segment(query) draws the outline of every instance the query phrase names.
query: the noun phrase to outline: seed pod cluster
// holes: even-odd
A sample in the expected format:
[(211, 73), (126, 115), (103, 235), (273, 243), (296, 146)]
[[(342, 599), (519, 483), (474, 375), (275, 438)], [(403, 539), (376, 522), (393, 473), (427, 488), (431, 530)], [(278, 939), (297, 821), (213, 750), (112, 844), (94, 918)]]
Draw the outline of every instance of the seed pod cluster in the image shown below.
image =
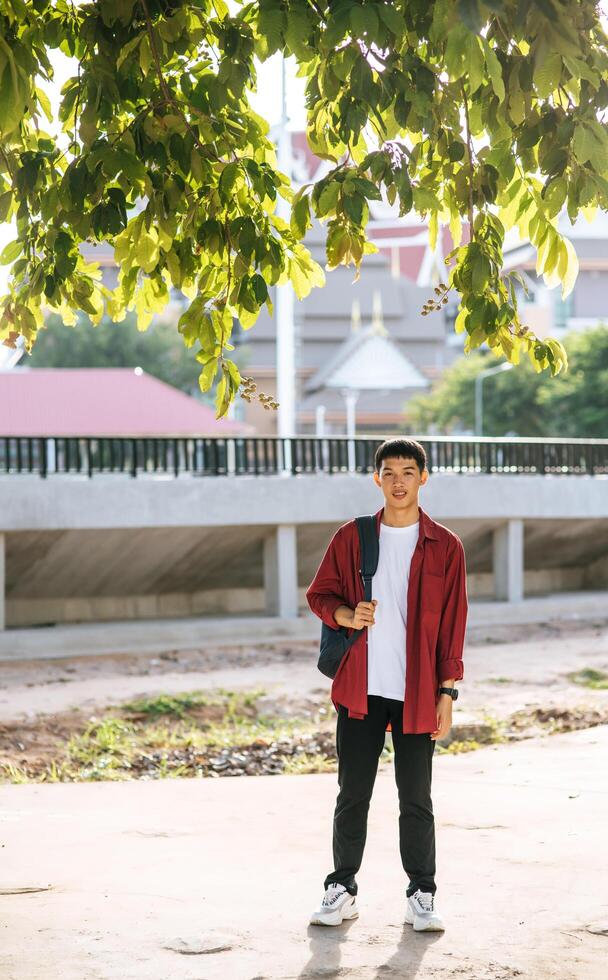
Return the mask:
[[(243, 384), (241, 395), (242, 398), (249, 403), (252, 401), (252, 397), (258, 388), (253, 378), (241, 375), (241, 380)], [(279, 403), (275, 400), (273, 396), (263, 392), (259, 392), (256, 396), (263, 406), (265, 410), (275, 410), (279, 407)]]
[(447, 304), (448, 300), (449, 287), (444, 283), (442, 282), (434, 288), (434, 294), (436, 295), (430, 297), (423, 306), (421, 313), (422, 316), (426, 316), (430, 313), (438, 311)]

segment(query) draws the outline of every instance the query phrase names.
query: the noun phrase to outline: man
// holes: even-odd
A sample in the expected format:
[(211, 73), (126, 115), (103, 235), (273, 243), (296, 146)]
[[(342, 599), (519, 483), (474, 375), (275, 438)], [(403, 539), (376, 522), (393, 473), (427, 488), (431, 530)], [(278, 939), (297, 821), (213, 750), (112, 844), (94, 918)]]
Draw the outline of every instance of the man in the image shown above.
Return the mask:
[(431, 518), (418, 504), (419, 491), (429, 477), (424, 447), (415, 440), (390, 439), (381, 444), (376, 451), (373, 479), (384, 495), (384, 506), (375, 514), (379, 540), (379, 565), (372, 581), (372, 601), (366, 603), (360, 567), (360, 547), (355, 518), (337, 529), (305, 595), (312, 611), (331, 628), (365, 629), (344, 655), (331, 687), (331, 699), (338, 714), (336, 736), (339, 790), (333, 820), (333, 870), (325, 877), (323, 901), (310, 919), (312, 924), (335, 925), (358, 915), (356, 875), (361, 865), (367, 831), (368, 811), (386, 731), (391, 731), (399, 800), (399, 834), (401, 859), (407, 878), (405, 919), (418, 931), (445, 929), (435, 903), (435, 834), (431, 792), (432, 762), (436, 741), (447, 736), (451, 728), (455, 681), (463, 678), (463, 650), (468, 607), (464, 548), (457, 534)]

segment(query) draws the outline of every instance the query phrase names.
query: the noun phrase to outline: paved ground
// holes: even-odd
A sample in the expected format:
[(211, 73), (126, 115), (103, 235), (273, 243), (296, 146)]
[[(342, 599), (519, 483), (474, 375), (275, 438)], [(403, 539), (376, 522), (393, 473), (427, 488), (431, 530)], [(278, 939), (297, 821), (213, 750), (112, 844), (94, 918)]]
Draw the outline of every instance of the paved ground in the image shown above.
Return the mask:
[[(364, 866), (360, 876), (360, 918), (335, 930), (308, 926), (307, 916), (320, 897), (323, 878), (330, 865), (330, 818), (336, 794), (336, 774), (88, 784), (12, 785), (1, 786), (0, 975), (6, 980), (243, 980), (347, 977), (379, 980), (386, 977), (473, 980), (605, 980), (608, 955), (608, 885), (605, 829), (608, 824), (608, 725), (576, 732), (488, 747), (461, 756), (435, 756), (433, 783), (437, 829), (438, 905), (448, 925), (445, 934), (416, 934), (403, 920), (404, 882), (397, 845), (396, 791), (391, 770), (380, 772), (372, 804)], [(10, 895), (11, 889), (50, 886), (46, 891)]]

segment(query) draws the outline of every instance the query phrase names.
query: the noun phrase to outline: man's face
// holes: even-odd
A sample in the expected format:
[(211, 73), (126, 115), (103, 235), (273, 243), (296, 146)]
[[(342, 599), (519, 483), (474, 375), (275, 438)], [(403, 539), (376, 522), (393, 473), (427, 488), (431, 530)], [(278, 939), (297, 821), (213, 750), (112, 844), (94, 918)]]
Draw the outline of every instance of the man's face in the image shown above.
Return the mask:
[(411, 505), (412, 500), (417, 500), (418, 491), (420, 486), (425, 484), (429, 474), (426, 469), (421, 473), (416, 462), (413, 458), (395, 457), (387, 457), (382, 461), (379, 473), (374, 470), (374, 479), (377, 485), (382, 489), (386, 502), (395, 507)]

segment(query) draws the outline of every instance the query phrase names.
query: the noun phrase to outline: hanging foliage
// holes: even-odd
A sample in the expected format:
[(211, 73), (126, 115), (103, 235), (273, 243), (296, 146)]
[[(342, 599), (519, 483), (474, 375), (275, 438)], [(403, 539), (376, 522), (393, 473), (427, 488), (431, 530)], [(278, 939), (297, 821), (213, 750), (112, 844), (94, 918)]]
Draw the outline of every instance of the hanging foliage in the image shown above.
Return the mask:
[[(537, 272), (568, 295), (578, 267), (572, 244), (558, 231), (557, 220), (564, 207), (572, 220), (608, 205), (608, 134), (603, 116), (608, 100), (608, 61), (605, 35), (592, 0), (363, 0), (270, 0), (228, 5), (222, 0), (99, 0), (95, 2), (0, 0), (0, 221), (16, 221), (17, 237), (2, 250), (0, 262), (10, 265), (9, 293), (0, 301), (0, 339), (10, 347), (21, 334), (30, 351), (46, 310), (56, 311), (69, 323), (81, 309), (97, 323), (106, 311), (118, 321), (135, 308), (142, 331), (167, 302), (172, 285), (190, 300), (177, 327), (201, 365), (200, 386), (207, 391), (216, 383), (217, 415), (223, 416), (244, 381), (228, 353), (234, 317), (249, 330), (265, 304), (272, 313), (269, 287), (291, 281), (299, 299), (325, 283), (325, 272), (302, 243), (313, 215), (326, 225), (326, 268), (352, 264), (356, 277), (365, 254), (377, 250), (365, 237), (370, 203), (385, 194), (402, 216), (413, 211), (428, 221), (432, 240), (448, 224), (456, 245), (437, 295), (422, 311), (425, 315), (440, 307), (451, 288), (461, 296), (455, 330), (466, 331), (465, 351), (487, 344), (514, 364), (526, 352), (537, 370), (556, 374), (567, 367), (566, 351), (556, 338), (538, 338), (519, 318), (514, 273), (503, 274), (504, 231), (516, 226), (537, 250)], [(306, 81), (307, 139), (313, 152), (334, 165), (323, 179), (294, 191), (279, 169), (267, 122), (252, 110), (246, 93), (256, 87), (254, 55), (263, 61), (277, 51), (294, 56)], [(84, 260), (80, 247), (85, 241), (111, 244), (119, 272), (116, 289), (105, 287), (96, 264)], [(47, 95), (54, 51), (73, 59), (74, 70), (55, 105)], [(289, 223), (276, 214), (279, 196), (292, 203)]]

